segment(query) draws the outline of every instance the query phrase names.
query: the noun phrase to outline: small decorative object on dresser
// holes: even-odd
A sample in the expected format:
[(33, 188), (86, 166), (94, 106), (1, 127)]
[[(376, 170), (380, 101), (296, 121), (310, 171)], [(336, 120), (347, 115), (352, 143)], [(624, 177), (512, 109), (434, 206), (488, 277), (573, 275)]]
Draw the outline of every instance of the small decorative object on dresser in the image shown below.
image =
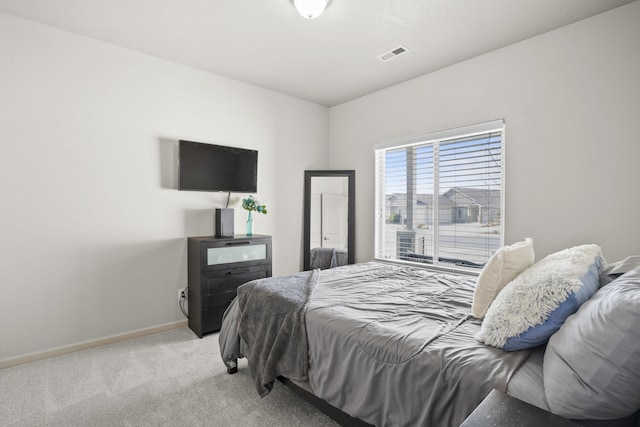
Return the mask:
[(247, 227), (246, 236), (253, 236), (253, 223), (252, 212), (254, 211), (265, 214), (267, 213), (266, 205), (261, 205), (259, 201), (255, 199), (253, 195), (251, 195), (246, 198), (242, 199), (242, 208), (248, 211), (247, 223)]
[(234, 209), (225, 208), (221, 209), (216, 209), (215, 229), (215, 233), (216, 237), (232, 237), (234, 234)]
[(236, 296), (237, 287), (251, 280), (272, 276), (272, 244), (270, 236), (260, 235), (247, 236), (239, 235), (231, 237), (217, 237), (213, 236), (188, 238), (188, 299), (189, 327), (200, 337), (207, 333), (218, 331), (221, 326), (223, 313), (231, 302)]

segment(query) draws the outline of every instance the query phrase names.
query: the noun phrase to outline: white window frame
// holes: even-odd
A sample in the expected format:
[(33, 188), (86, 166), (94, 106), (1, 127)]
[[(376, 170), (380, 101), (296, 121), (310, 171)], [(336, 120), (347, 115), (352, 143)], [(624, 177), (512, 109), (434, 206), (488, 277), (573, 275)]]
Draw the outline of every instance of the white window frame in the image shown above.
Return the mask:
[[(500, 156), (501, 166), (500, 177), (501, 181), (500, 204), (499, 247), (504, 246), (505, 214), (505, 123), (503, 119), (420, 135), (413, 136), (379, 143), (374, 146), (375, 156), (375, 218), (374, 255), (376, 260), (405, 264), (417, 265), (429, 268), (473, 274), (479, 274), (481, 268), (472, 268), (446, 265), (437, 263), (439, 253), (437, 236), (433, 238), (433, 251), (435, 262), (426, 264), (400, 260), (394, 257), (389, 258), (381, 256), (386, 253), (385, 227), (387, 222), (385, 204), (386, 195), (384, 179), (385, 173), (385, 155), (388, 150), (427, 144), (438, 144), (451, 140), (494, 132), (501, 132), (501, 152)], [(438, 209), (438, 197), (433, 197), (433, 221), (436, 231), (439, 227)], [(434, 180), (433, 185), (436, 190), (439, 186), (438, 158), (434, 155)]]

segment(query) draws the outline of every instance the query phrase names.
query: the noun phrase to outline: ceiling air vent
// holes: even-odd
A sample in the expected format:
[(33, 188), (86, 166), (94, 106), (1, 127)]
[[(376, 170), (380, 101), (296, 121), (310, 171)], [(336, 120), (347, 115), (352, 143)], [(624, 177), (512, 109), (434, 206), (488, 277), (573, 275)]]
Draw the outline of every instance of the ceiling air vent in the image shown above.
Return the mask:
[(399, 46), (387, 52), (377, 57), (379, 59), (386, 62), (408, 51), (409, 50), (405, 47), (403, 46)]

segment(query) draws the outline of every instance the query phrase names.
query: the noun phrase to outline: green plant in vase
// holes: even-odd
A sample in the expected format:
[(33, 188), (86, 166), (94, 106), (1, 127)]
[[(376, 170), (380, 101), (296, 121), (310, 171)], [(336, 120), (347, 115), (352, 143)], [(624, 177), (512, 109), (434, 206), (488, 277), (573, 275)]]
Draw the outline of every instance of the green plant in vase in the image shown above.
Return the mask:
[(261, 204), (252, 194), (247, 197), (242, 199), (242, 208), (248, 211), (247, 227), (246, 236), (253, 236), (253, 225), (252, 212), (266, 214), (267, 212), (266, 206)]

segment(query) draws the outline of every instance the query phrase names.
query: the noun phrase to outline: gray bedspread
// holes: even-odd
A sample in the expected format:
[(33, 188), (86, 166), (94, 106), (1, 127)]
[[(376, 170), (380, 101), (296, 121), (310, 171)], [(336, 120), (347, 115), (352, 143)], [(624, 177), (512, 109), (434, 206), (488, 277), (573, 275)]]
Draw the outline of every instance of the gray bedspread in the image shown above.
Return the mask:
[(308, 381), (308, 364), (307, 339), (305, 324), (305, 315), (307, 304), (318, 282), (319, 270), (314, 270), (276, 279), (272, 278), (252, 281), (239, 287), (237, 299), (238, 336), (247, 344), (244, 353), (247, 359), (250, 372), (260, 396), (264, 397), (271, 391), (274, 380), (280, 375), (299, 381)]
[[(314, 394), (352, 416), (377, 426), (458, 426), (494, 387), (504, 391), (511, 376), (527, 357), (528, 352), (507, 352), (480, 344), (474, 337), (481, 323), (469, 315), (476, 277), (435, 273), (422, 269), (372, 262), (346, 266), (322, 271), (319, 282), (306, 310), (309, 367), (307, 384)], [(231, 347), (239, 347), (227, 329), (231, 326), (223, 326), (220, 338), (223, 360), (233, 354)], [(222, 348), (226, 342), (232, 343), (226, 350)]]

